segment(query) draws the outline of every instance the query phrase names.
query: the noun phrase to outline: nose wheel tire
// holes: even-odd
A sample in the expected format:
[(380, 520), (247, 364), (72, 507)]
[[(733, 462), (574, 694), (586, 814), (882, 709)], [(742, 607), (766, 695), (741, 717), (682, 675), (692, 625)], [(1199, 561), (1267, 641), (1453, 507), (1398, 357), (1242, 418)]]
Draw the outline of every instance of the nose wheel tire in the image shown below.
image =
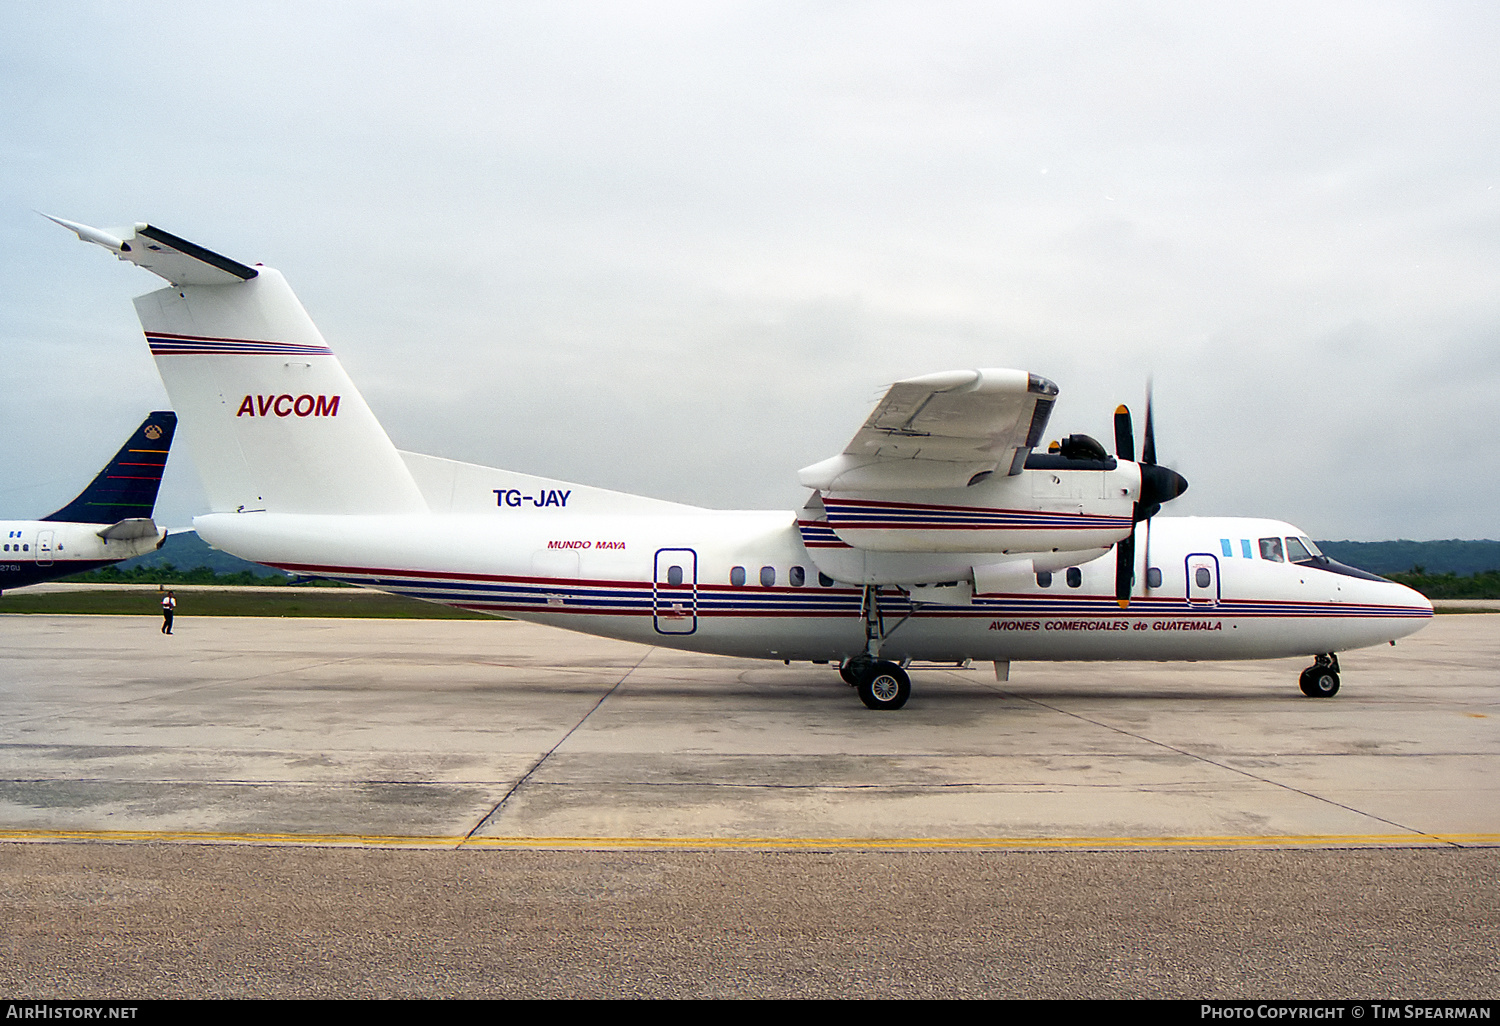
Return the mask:
[(1329, 667), (1315, 665), (1304, 670), (1299, 678), (1299, 685), (1302, 692), (1309, 697), (1331, 697), (1338, 692), (1340, 685), (1339, 674)]
[(910, 695), (910, 677), (897, 663), (881, 661), (875, 663), (856, 685), (862, 702), (871, 710), (897, 710), (905, 705)]

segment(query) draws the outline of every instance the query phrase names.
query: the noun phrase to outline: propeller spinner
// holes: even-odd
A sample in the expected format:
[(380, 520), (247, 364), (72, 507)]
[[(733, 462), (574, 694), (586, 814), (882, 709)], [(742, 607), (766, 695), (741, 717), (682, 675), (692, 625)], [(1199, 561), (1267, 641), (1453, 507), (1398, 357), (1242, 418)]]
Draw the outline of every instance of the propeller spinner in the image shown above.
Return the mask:
[[(1144, 443), (1140, 462), (1141, 482), (1138, 500), (1134, 503), (1132, 528), (1129, 535), (1117, 543), (1116, 597), (1122, 609), (1128, 606), (1134, 582), (1135, 554), (1135, 523), (1145, 523), (1147, 548), (1149, 552), (1149, 521), (1160, 509), (1162, 504), (1172, 500), (1187, 490), (1188, 482), (1181, 475), (1156, 463), (1156, 455), (1151, 396), (1148, 388)], [(1121, 460), (1134, 461), (1134, 436), (1131, 416), (1127, 406), (1121, 405), (1115, 411), (1114, 420), (1116, 455)]]

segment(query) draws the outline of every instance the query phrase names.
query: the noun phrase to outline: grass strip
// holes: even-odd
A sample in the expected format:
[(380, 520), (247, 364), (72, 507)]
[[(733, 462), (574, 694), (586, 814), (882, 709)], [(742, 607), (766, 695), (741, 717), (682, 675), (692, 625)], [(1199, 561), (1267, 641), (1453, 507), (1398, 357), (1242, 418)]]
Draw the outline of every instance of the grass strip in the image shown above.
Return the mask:
[[(495, 619), (484, 614), (363, 589), (288, 589), (284, 592), (245, 592), (227, 588), (222, 591), (176, 591), (178, 619), (200, 616), (407, 618), (422, 619)], [(0, 596), (0, 614), (103, 615), (137, 615), (160, 616), (160, 594), (154, 591), (99, 590), (33, 594), (9, 594)]]

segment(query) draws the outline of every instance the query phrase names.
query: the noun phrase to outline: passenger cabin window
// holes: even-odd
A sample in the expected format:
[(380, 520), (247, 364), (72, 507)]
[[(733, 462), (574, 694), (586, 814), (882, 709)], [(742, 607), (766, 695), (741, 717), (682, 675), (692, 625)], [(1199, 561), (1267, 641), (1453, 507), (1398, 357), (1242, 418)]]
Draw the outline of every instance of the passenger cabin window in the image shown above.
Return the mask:
[(734, 566), (730, 572), (730, 582), (732, 586), (744, 586), (746, 582), (746, 571), (744, 566)]
[(774, 567), (770, 566), (763, 566), (760, 571), (760, 584), (765, 587), (771, 587), (775, 585), (776, 581), (776, 571)]
[(1080, 588), (1082, 581), (1081, 571), (1078, 567), (1067, 568), (1066, 575), (1066, 583), (1071, 588)]
[(1051, 587), (1053, 579), (1053, 574), (1049, 571), (1041, 571), (1036, 573), (1036, 577), (1037, 585), (1042, 588), (1047, 588)]
[(790, 568), (789, 575), (789, 582), (792, 587), (802, 587), (805, 583), (805, 571), (803, 567), (794, 565)]
[(674, 565), (669, 567), (667, 577), (668, 584), (672, 586), (678, 586), (682, 584), (683, 580), (683, 570), (681, 566)]
[(1259, 538), (1259, 547), (1262, 559), (1278, 562), (1284, 562), (1281, 538)]
[(833, 586), (835, 582), (832, 578), (821, 572), (819, 572), (818, 577), (819, 585), (826, 588)]
[(1160, 568), (1152, 567), (1147, 569), (1146, 578), (1147, 588), (1157, 588), (1161, 587), (1162, 581), (1162, 573)]
[(1289, 562), (1297, 563), (1311, 560), (1312, 555), (1297, 537), (1287, 537), (1286, 542), (1286, 552)]

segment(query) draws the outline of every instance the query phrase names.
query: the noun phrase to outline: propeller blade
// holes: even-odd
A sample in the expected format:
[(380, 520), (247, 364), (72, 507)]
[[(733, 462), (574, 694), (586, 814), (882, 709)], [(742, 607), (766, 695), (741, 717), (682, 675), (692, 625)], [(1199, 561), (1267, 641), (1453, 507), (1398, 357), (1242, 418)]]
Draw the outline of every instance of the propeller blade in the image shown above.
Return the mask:
[(1116, 586), (1116, 598), (1122, 610), (1128, 606), (1134, 582), (1135, 546), (1135, 535), (1133, 525), (1130, 534), (1116, 543), (1117, 555)]
[(1146, 576), (1143, 586), (1143, 593), (1149, 594), (1151, 589), (1150, 566), (1150, 520), (1148, 519), (1144, 522), (1143, 553), (1142, 564), (1146, 569)]
[(1114, 416), (1114, 426), (1116, 455), (1119, 459), (1134, 462), (1135, 447), (1132, 422), (1130, 412), (1126, 406), (1121, 405), (1116, 408)]
[(1146, 406), (1145, 435), (1141, 462), (1147, 464), (1157, 464), (1154, 433), (1152, 391), (1151, 384), (1148, 379), (1148, 386)]

